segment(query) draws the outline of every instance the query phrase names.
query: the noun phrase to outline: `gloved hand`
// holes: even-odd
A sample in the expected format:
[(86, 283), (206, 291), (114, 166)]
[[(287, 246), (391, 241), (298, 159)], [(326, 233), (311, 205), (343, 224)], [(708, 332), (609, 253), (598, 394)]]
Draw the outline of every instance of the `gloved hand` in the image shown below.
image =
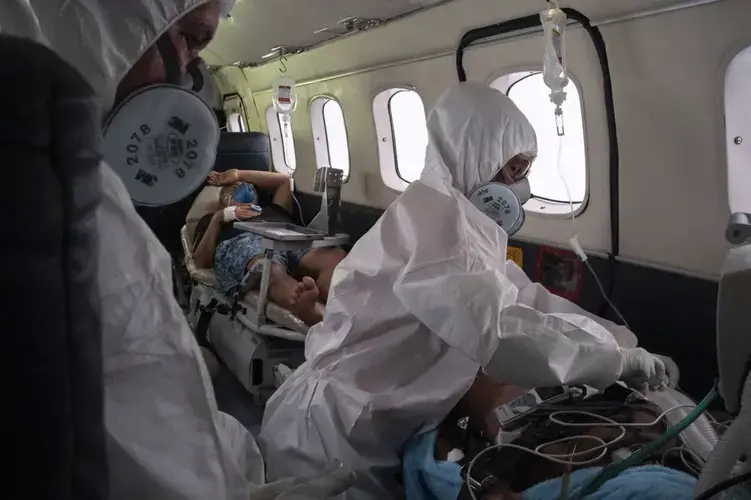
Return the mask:
[(678, 386), (680, 377), (680, 371), (677, 365), (671, 357), (655, 354), (660, 360), (662, 360), (665, 366), (668, 379), (668, 387), (672, 388), (676, 388)]
[(319, 475), (312, 477), (285, 479), (259, 487), (251, 493), (250, 500), (299, 500), (315, 498), (323, 499), (336, 497), (349, 489), (355, 483), (355, 473), (348, 467), (344, 465), (331, 469)]
[(638, 390), (643, 391), (649, 388), (654, 390), (671, 384), (665, 365), (661, 357), (652, 354), (641, 348), (626, 348), (621, 350), (622, 356), (621, 374), (620, 379), (632, 387)]

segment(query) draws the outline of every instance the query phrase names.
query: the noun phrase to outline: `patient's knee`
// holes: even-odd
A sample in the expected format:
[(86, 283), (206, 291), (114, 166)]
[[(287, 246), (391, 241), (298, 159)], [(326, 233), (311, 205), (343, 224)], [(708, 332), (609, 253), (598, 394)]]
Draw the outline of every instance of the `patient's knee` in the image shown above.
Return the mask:
[(318, 261), (316, 266), (320, 272), (328, 271), (332, 271), (347, 255), (345, 251), (339, 248), (320, 248), (320, 249), (313, 250), (317, 252), (313, 257)]

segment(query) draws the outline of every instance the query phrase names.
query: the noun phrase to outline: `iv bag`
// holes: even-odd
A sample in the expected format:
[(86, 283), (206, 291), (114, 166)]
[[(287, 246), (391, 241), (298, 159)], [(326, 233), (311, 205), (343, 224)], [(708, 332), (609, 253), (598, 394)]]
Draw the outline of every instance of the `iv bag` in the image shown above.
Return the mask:
[(561, 93), (569, 82), (568, 76), (565, 63), (565, 32), (567, 16), (560, 8), (552, 8), (541, 11), (540, 16), (544, 28), (545, 46), (545, 52), (543, 64), (543, 76), (544, 82), (550, 89), (552, 94)]
[(282, 115), (291, 115), (295, 110), (297, 103), (297, 98), (295, 88), (295, 83), (294, 79), (287, 77), (280, 77), (274, 80), (272, 101), (276, 112)]
[(291, 78), (282, 76), (274, 80), (272, 101), (274, 108), (280, 118), (282, 125), (282, 130), (284, 137), (289, 137), (291, 115), (295, 110), (297, 103), (297, 97), (295, 89), (295, 81)]

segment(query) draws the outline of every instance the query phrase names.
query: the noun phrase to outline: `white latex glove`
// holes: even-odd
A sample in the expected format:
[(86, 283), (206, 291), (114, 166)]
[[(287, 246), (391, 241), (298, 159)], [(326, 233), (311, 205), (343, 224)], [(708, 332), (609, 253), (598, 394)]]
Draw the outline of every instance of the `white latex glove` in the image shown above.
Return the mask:
[(333, 498), (343, 493), (353, 485), (355, 480), (355, 473), (345, 465), (328, 471), (314, 477), (286, 479), (262, 486), (251, 493), (250, 500), (308, 500), (313, 498), (320, 499)]
[(621, 349), (622, 357), (622, 366), (620, 379), (633, 388), (643, 392), (648, 388), (655, 390), (670, 384), (665, 364), (661, 358), (652, 354), (641, 348), (627, 348)]
[(657, 354), (654, 355), (664, 362), (663, 363), (666, 369), (666, 373), (668, 380), (667, 385), (671, 388), (675, 388), (678, 386), (680, 377), (680, 371), (677, 365), (673, 359), (669, 357)]

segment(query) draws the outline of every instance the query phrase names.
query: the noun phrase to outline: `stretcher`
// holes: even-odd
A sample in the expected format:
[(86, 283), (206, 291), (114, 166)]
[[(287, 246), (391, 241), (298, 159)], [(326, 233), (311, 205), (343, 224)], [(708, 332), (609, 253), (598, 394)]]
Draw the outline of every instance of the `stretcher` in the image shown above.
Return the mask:
[(308, 227), (276, 223), (252, 222), (234, 222), (235, 229), (260, 235), (264, 253), (259, 272), (248, 273), (234, 292), (228, 295), (218, 289), (215, 274), (211, 269), (198, 269), (193, 258), (194, 236), (188, 223), (181, 230), (181, 241), (185, 257), (184, 263), (192, 282), (188, 318), (200, 344), (209, 346), (233, 373), (258, 404), (262, 404), (283, 381), (286, 374), (304, 362), (304, 342), (309, 327), (289, 310), (269, 301), (268, 296), (272, 254), (278, 251), (340, 246), (349, 243), (348, 235), (336, 232), (337, 226), (332, 220), (331, 206), (338, 207), (338, 189), (341, 185), (341, 170), (322, 169), (315, 186), (323, 192), (322, 210)]

